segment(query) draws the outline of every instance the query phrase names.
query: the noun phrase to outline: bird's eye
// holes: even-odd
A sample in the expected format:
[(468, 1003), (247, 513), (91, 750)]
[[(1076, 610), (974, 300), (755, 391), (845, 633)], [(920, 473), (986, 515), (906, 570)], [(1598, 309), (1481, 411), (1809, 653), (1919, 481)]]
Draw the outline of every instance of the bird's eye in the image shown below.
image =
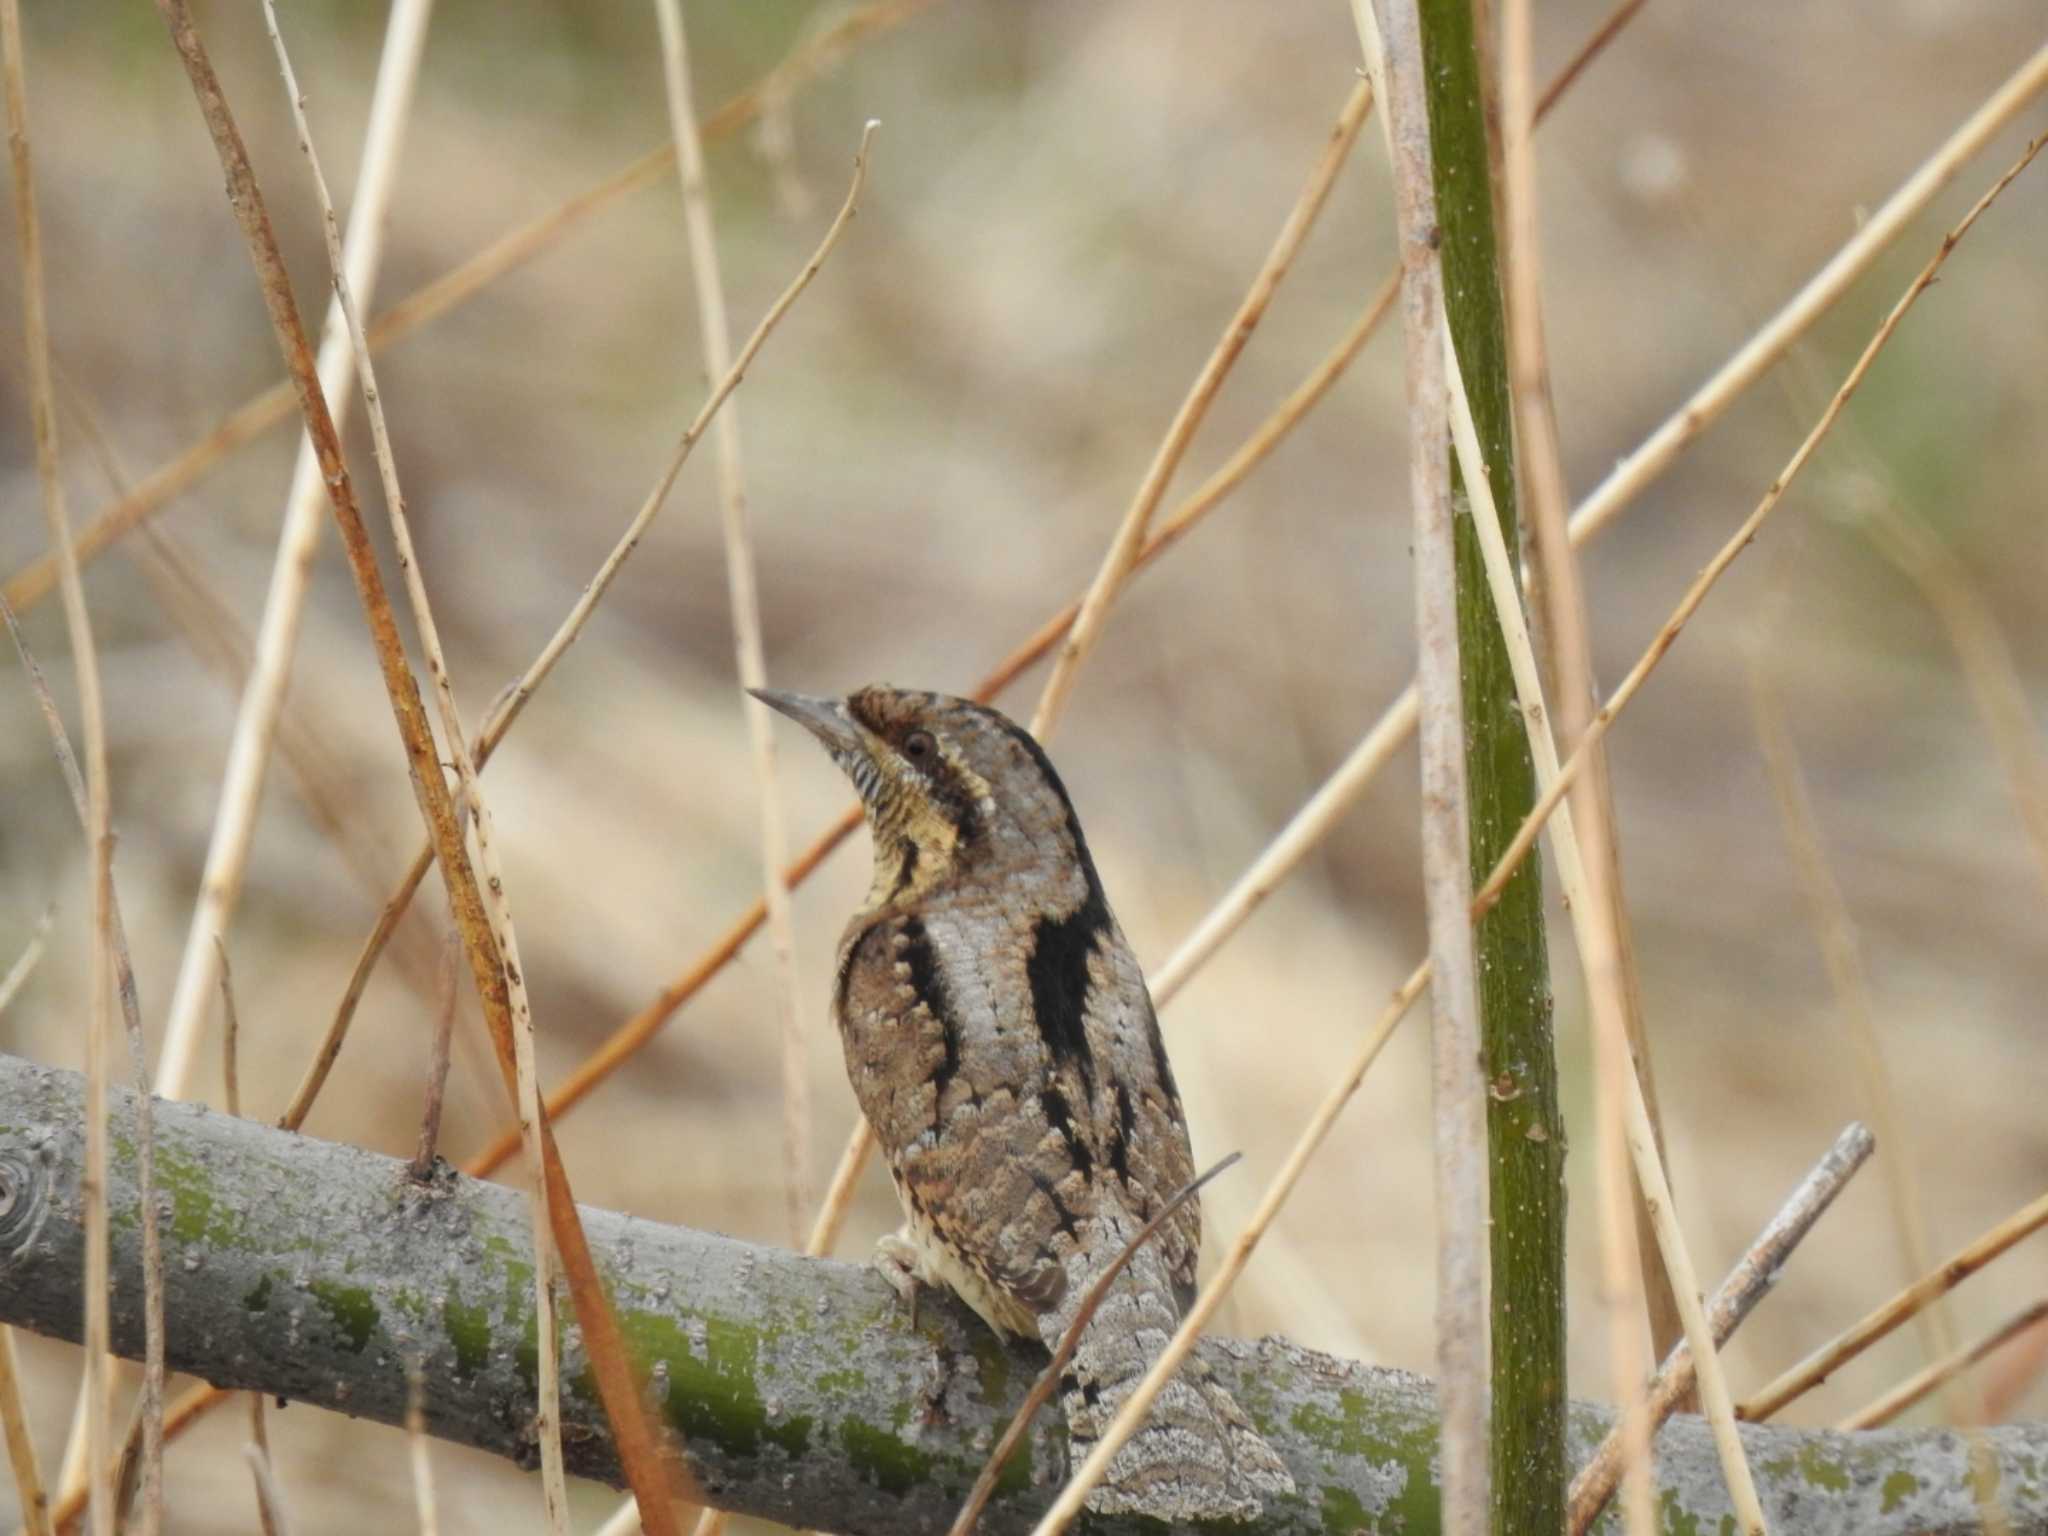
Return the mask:
[(905, 757), (914, 764), (924, 765), (930, 762), (937, 756), (935, 739), (927, 732), (920, 730), (911, 732), (904, 740), (902, 750)]

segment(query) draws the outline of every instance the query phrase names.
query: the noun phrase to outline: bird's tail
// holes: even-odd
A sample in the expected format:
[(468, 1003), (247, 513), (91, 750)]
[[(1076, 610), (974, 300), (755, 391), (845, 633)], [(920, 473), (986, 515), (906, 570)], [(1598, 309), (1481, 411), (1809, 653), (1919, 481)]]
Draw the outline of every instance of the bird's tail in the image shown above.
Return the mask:
[[(1261, 1514), (1261, 1497), (1292, 1494), (1296, 1486), (1283, 1462), (1200, 1358), (1189, 1356), (1157, 1397), (1143, 1426), (1119, 1449), (1086, 1506), (1097, 1513), (1135, 1513), (1175, 1522), (1219, 1518), (1249, 1520)], [(1142, 1251), (1121, 1275), (1084, 1331), (1060, 1387), (1074, 1467), (1090, 1452), (1172, 1336), (1180, 1318), (1162, 1261)], [(1073, 1286), (1067, 1303), (1041, 1319), (1041, 1336), (1055, 1349), (1087, 1286)]]

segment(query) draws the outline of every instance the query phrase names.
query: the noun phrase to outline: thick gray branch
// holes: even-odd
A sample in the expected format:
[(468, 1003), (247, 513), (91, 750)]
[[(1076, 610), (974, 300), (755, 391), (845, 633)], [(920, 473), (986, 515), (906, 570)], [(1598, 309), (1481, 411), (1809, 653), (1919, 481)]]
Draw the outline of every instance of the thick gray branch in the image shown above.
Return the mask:
[[(527, 1220), (515, 1191), (451, 1176), (429, 1190), (408, 1181), (404, 1163), (174, 1103), (158, 1106), (157, 1173), (165, 1232), (169, 1362), (176, 1370), (394, 1424), (404, 1417), (407, 1359), (423, 1361), (429, 1431), (512, 1458), (529, 1458), (534, 1339)], [(701, 1483), (722, 1506), (795, 1525), (866, 1536), (942, 1531), (1044, 1358), (1036, 1349), (1005, 1349), (964, 1309), (927, 1303), (913, 1331), (886, 1285), (865, 1270), (591, 1209), (584, 1215), (597, 1260), (612, 1281), (627, 1342), (642, 1355), (667, 1422), (684, 1435)], [(1273, 1504), (1263, 1530), (1293, 1536), (1436, 1530), (1435, 1413), (1429, 1382), (1271, 1341), (1207, 1343), (1206, 1357), (1291, 1466), (1301, 1496)], [(77, 1339), (83, 1259), (81, 1079), (0, 1056), (0, 1321)], [(1816, 1432), (1762, 1427), (1743, 1431), (1776, 1531), (1867, 1536), (1977, 1530), (1963, 1441), (1942, 1431)], [(1668, 1531), (1714, 1531), (1727, 1511), (1711, 1446), (1698, 1419), (1679, 1417), (1658, 1440), (1660, 1505)], [(131, 1099), (114, 1108), (115, 1347), (133, 1355), (142, 1345)], [(1987, 1431), (2005, 1507), (2020, 1532), (2048, 1532), (2048, 1428), (2030, 1424)], [(1022, 1532), (1067, 1466), (1063, 1430), (1042, 1422), (1005, 1478), (983, 1526), (992, 1533)], [(566, 1333), (564, 1413), (571, 1470), (616, 1483), (619, 1475), (573, 1328)], [(1574, 1460), (1583, 1460), (1607, 1419), (1591, 1406), (1574, 1412)], [(1103, 1531), (1145, 1523), (1090, 1521)]]

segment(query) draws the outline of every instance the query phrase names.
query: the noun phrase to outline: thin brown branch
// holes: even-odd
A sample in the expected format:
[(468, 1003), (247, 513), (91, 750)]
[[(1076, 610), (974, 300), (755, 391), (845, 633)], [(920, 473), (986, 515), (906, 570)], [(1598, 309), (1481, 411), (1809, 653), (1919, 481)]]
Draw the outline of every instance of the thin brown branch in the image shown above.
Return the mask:
[(1776, 1379), (1738, 1406), (1738, 1416), (1749, 1421), (1767, 1420), (1928, 1306), (2037, 1230), (2048, 1225), (2048, 1195), (2043, 1195), (1996, 1225)]
[(445, 943), (435, 1009), (435, 1025), (430, 1052), (419, 1141), (411, 1167), (411, 1176), (417, 1183), (431, 1181), (437, 1156), (442, 1113), (449, 1068), (454, 1019), (459, 1000), (459, 948), (452, 930)]
[(1023, 1439), (1039, 1409), (1050, 1399), (1079, 1344), (1081, 1335), (1106, 1298), (1113, 1283), (1136, 1254), (1156, 1235), (1168, 1219), (1211, 1180), (1241, 1159), (1242, 1154), (1234, 1151), (1182, 1188), (1129, 1241), (1109, 1266), (1097, 1277), (1062, 1336), (1050, 1360), (1020, 1404), (985, 1463), (949, 1532), (949, 1536), (970, 1536), (994, 1490), (1001, 1471)]
[[(1723, 1281), (1709, 1305), (1709, 1320), (1716, 1345), (1724, 1344), (1763, 1296), (1772, 1288), (1789, 1257), (1876, 1148), (1876, 1141), (1865, 1127), (1852, 1123), (1791, 1195)], [(1623, 1426), (1619, 1421), (1572, 1483), (1567, 1514), (1567, 1536), (1583, 1536), (1611, 1498), (1629, 1452), (1623, 1440)], [(1691, 1351), (1682, 1341), (1666, 1360), (1647, 1392), (1646, 1414), (1649, 1438), (1690, 1395), (1695, 1366)]]

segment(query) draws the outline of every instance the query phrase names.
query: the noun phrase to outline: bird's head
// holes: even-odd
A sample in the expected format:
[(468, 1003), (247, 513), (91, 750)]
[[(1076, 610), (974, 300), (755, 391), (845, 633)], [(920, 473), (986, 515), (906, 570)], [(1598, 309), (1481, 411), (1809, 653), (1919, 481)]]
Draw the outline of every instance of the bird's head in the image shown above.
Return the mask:
[(974, 866), (1002, 867), (1052, 858), (1093, 876), (1087, 852), (1063, 786), (1033, 737), (998, 712), (972, 700), (873, 685), (836, 700), (770, 690), (752, 690), (762, 702), (804, 725), (824, 746), (858, 791), (875, 844), (875, 881), (869, 905), (922, 895)]

